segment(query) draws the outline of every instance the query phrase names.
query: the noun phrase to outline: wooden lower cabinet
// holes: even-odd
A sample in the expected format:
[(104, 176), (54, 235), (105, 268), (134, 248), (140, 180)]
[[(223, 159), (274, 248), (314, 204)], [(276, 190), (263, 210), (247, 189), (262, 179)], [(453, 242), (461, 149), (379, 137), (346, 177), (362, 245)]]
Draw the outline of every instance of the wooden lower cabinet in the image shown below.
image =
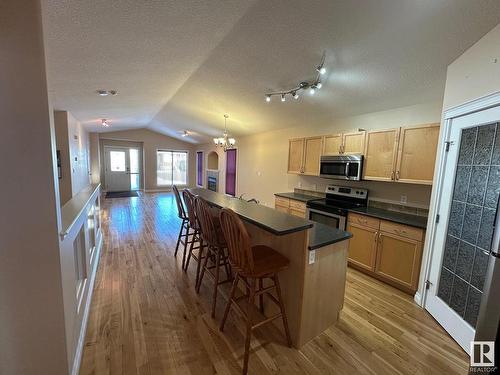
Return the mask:
[(281, 212), (296, 216), (303, 218), (306, 218), (306, 206), (305, 202), (299, 201), (292, 199), (275, 196), (275, 209)]
[(351, 214), (348, 219), (347, 231), (353, 234), (349, 244), (348, 259), (350, 265), (377, 278), (387, 282), (396, 287), (408, 293), (413, 293), (417, 290), (420, 272), (424, 234), (425, 230), (357, 214)]
[(348, 261), (360, 267), (370, 271), (374, 271), (375, 265), (377, 245), (377, 237), (378, 231), (371, 228), (352, 223), (348, 223), (347, 227), (347, 231), (353, 234), (353, 236), (349, 242)]
[(411, 290), (416, 290), (418, 286), (418, 282), (420, 270), (420, 265), (422, 253), (422, 242), (383, 232), (380, 232), (378, 240), (377, 254), (375, 268), (375, 273), (392, 281), (403, 285)]

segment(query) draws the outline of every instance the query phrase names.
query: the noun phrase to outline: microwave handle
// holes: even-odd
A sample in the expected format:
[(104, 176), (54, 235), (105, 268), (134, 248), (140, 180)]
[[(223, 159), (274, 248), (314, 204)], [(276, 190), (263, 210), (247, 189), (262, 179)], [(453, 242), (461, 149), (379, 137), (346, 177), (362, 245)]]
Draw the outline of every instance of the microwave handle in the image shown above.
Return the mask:
[(348, 178), (349, 178), (349, 168), (350, 162), (347, 162), (345, 168), (345, 177)]

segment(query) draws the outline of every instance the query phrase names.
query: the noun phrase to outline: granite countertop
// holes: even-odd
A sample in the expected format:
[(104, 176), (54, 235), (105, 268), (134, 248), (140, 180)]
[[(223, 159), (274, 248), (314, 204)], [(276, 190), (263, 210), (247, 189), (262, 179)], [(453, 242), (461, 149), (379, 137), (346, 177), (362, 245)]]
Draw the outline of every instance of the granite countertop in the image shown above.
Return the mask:
[(284, 193), (276, 193), (273, 195), (277, 196), (291, 199), (299, 201), (306, 202), (310, 200), (318, 199), (322, 198), (317, 196), (308, 195), (292, 192), (286, 192)]
[(308, 220), (286, 214), (265, 206), (249, 202), (201, 188), (188, 189), (194, 194), (201, 197), (209, 202), (210, 204), (219, 208), (230, 208), (244, 220), (253, 224), (276, 235), (283, 235), (308, 229), (313, 227), (314, 223)]
[(348, 211), (361, 214), (398, 223), (407, 225), (419, 228), (426, 229), (427, 225), (427, 217), (420, 216), (391, 211), (378, 208), (366, 207), (357, 208), (351, 209)]
[(314, 225), (311, 229), (309, 235), (309, 243), (308, 250), (315, 250), (331, 244), (346, 240), (352, 237), (351, 233), (328, 226), (324, 224), (318, 223), (314, 223)]

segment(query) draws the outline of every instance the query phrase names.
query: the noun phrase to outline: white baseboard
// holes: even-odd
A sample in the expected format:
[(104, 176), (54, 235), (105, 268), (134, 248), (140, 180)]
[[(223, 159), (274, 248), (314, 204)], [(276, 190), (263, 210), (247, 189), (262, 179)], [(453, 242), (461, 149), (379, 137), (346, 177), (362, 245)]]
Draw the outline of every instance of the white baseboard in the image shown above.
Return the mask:
[(417, 291), (414, 296), (414, 300), (419, 306), (423, 307), (422, 304), (422, 297), (419, 291)]
[(97, 269), (100, 258), (100, 253), (102, 248), (103, 242), (103, 234), (101, 233), (100, 239), (95, 250), (94, 259), (95, 259), (90, 278), (90, 282), (88, 285), (88, 291), (83, 314), (81, 327), (73, 361), (71, 375), (78, 375), (80, 368), (83, 351), (83, 347), (85, 339), (88, 319), (92, 297), (95, 279), (97, 273)]

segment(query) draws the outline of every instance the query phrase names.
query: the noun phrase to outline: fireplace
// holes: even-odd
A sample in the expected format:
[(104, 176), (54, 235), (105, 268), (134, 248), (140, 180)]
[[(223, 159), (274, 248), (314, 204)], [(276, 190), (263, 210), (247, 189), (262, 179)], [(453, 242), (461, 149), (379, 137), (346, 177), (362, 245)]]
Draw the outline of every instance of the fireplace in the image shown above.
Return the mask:
[(218, 179), (219, 171), (217, 170), (211, 170), (207, 169), (207, 189), (212, 191), (217, 192), (218, 190)]

